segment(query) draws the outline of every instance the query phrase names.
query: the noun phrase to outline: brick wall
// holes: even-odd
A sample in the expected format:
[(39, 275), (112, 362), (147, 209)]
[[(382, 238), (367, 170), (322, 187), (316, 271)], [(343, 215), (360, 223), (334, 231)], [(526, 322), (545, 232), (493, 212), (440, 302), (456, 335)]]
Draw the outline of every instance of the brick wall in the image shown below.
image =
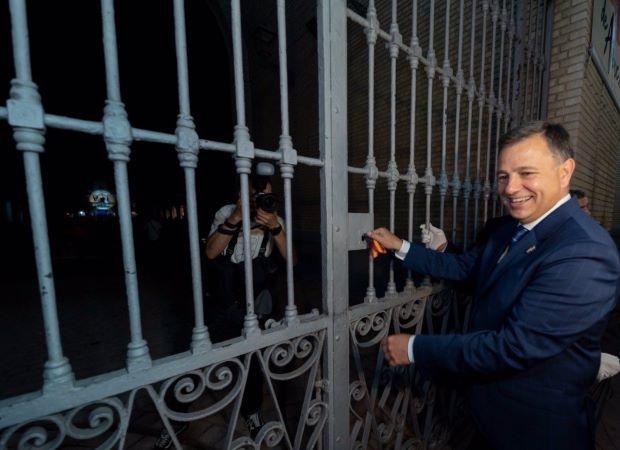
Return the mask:
[(590, 41), (592, 8), (592, 1), (564, 1), (555, 3), (551, 57), (548, 105), (548, 119), (565, 125), (571, 135), (577, 158), (577, 169), (573, 179), (573, 186), (588, 192), (593, 216), (607, 228), (617, 228), (613, 223), (616, 187), (618, 151), (620, 146), (620, 116), (593, 63), (589, 56), (588, 47)]

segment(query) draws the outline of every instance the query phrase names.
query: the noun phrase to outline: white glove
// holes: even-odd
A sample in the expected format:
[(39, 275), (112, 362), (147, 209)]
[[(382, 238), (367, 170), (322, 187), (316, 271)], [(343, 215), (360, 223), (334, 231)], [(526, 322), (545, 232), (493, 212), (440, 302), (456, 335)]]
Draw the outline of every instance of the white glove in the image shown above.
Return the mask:
[(620, 362), (619, 358), (613, 355), (606, 353), (601, 353), (601, 362), (597, 376), (597, 382), (603, 381), (604, 379), (609, 378), (617, 374), (620, 370)]
[(425, 224), (420, 225), (421, 233), (421, 239), (422, 243), (426, 244), (428, 248), (439, 251), (443, 251), (447, 243), (447, 239), (444, 232), (440, 229), (435, 227), (429, 223), (428, 230)]

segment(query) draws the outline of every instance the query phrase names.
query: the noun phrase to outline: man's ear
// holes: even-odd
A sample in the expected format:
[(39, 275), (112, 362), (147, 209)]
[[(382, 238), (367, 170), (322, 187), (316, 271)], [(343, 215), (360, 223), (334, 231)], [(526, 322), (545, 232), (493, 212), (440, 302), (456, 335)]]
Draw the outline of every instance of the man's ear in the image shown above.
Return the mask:
[(561, 164), (559, 170), (560, 170), (561, 184), (562, 188), (566, 188), (570, 186), (570, 181), (575, 169), (576, 164), (574, 158), (569, 158)]

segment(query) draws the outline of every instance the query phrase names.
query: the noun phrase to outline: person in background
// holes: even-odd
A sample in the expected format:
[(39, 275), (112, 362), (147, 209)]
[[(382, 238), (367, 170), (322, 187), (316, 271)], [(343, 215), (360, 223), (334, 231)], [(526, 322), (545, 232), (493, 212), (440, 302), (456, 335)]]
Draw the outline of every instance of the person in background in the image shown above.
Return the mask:
[(571, 197), (576, 197), (579, 206), (586, 214), (591, 215), (591, 212), (589, 208), (589, 200), (586, 194), (583, 190), (575, 189), (571, 189), (570, 192)]
[[(244, 321), (246, 300), (244, 263), (245, 259), (243, 238), (241, 202), (239, 198), (236, 204), (225, 205), (216, 212), (205, 247), (211, 281), (212, 320), (208, 327), (214, 342), (231, 339), (241, 335)], [(274, 304), (275, 284), (278, 280), (278, 258), (282, 261), (287, 259), (285, 222), (277, 213), (278, 201), (272, 190), (271, 176), (274, 171), (273, 165), (266, 163), (258, 163), (255, 174), (250, 177), (250, 209), (251, 223), (250, 244), (252, 261), (254, 302), (255, 311), (262, 325), (271, 316)], [(241, 412), (253, 438), (264, 424), (260, 412), (262, 400), (262, 373), (257, 359), (253, 357), (241, 407)]]
[[(236, 203), (222, 206), (215, 214), (205, 246), (207, 276), (210, 294), (207, 298), (207, 310), (209, 335), (214, 343), (229, 340), (241, 335), (246, 311), (245, 291), (244, 250), (241, 201), (240, 195)], [(275, 172), (272, 164), (258, 163), (256, 173), (251, 175), (249, 181), (251, 229), (250, 242), (253, 275), (254, 309), (262, 326), (271, 316), (274, 303), (274, 288), (279, 276), (278, 261), (287, 260), (285, 221), (277, 214), (278, 202), (272, 191), (271, 175)], [(253, 439), (263, 426), (263, 419), (260, 413), (263, 395), (263, 375), (257, 358), (253, 356), (250, 365), (241, 405), (241, 413)], [(169, 434), (164, 428), (154, 448), (169, 448), (173, 442)], [(176, 436), (187, 428), (187, 423), (172, 423)], [(176, 411), (187, 411), (189, 406), (172, 401)]]

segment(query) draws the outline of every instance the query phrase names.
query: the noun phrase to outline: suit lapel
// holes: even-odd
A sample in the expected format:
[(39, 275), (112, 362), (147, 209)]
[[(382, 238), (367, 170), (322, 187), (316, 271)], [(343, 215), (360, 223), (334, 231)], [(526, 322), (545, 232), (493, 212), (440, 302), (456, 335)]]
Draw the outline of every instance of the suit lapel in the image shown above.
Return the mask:
[(505, 249), (517, 225), (517, 220), (511, 221), (497, 230), (490, 238), (487, 244), (480, 267), (480, 280), (487, 280), (496, 268), (498, 260)]
[(486, 277), (481, 289), (480, 294), (491, 286), (511, 267), (513, 267), (525, 258), (531, 258), (535, 257), (538, 240), (536, 234), (536, 228), (526, 234), (521, 240), (511, 246), (507, 254), (498, 262), (501, 252), (497, 256), (495, 260), (490, 262), (492, 265), (490, 275)]

